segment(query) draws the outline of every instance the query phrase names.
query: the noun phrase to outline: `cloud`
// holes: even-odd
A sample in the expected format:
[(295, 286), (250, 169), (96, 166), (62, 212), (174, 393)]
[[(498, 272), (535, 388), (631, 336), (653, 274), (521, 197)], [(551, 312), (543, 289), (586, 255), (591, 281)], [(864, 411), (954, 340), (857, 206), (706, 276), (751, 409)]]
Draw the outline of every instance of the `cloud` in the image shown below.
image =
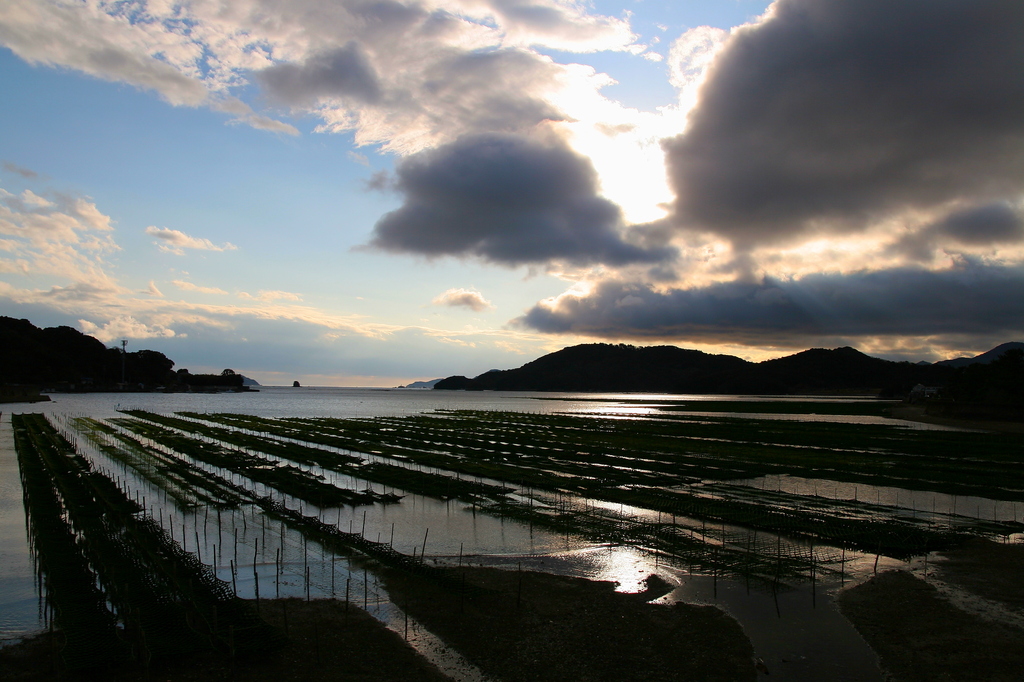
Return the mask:
[(477, 343), (469, 342), (465, 341), (461, 339), (452, 338), (444, 336), (437, 336), (436, 339), (441, 342), (447, 344), (459, 346), (469, 348), (475, 348)]
[(102, 79), (127, 83), (140, 88), (154, 90), (170, 103), (176, 105), (198, 106), (207, 98), (208, 90), (199, 79), (181, 69), (182, 64), (167, 63), (175, 53), (165, 39), (163, 45), (154, 44), (161, 35), (150, 33), (148, 41), (144, 25), (134, 24), (123, 7), (103, 7), (30, 0), (25, 2), (7, 2), (0, 16), (0, 41), (28, 63), (72, 68)]
[(44, 196), (27, 189), (16, 195), (0, 188), (0, 261), (0, 271), (16, 276), (26, 277), (34, 284), (42, 280), (57, 282), (48, 290), (35, 289), (33, 295), (23, 291), (14, 295), (20, 298), (27, 296), (43, 296), (50, 300), (81, 298), (95, 299), (115, 295), (123, 291), (107, 273), (104, 257), (119, 250), (112, 237), (112, 221), (84, 197), (60, 193), (48, 193)]
[(433, 305), (449, 307), (465, 307), (475, 312), (483, 312), (494, 308), (493, 304), (485, 299), (481, 293), (476, 291), (462, 288), (453, 288), (446, 291), (432, 300)]
[(119, 287), (105, 285), (101, 283), (81, 282), (76, 282), (67, 286), (54, 285), (48, 290), (39, 293), (41, 299), (49, 299), (60, 304), (100, 304), (110, 301), (124, 291)]
[[(405, 2), (238, 0), (229, 8), (202, 0), (175, 2), (64, 3), (59, 0), (8, 0), (0, 20), (0, 41), (28, 62), (70, 68), (101, 78), (155, 91), (171, 104), (210, 107), (233, 115), (232, 121), (292, 135), (298, 132), (290, 125), (253, 111), (235, 98), (253, 84), (261, 86), (266, 99), (322, 118), (322, 131), (354, 131), (359, 144), (379, 144), (405, 154), (454, 139), (462, 131), (523, 130), (539, 118), (558, 117), (549, 95), (590, 76), (536, 53), (538, 47), (580, 52), (635, 49), (628, 20), (593, 13), (582, 3), (553, 0), (409, 0)], [(493, 119), (501, 119), (501, 128), (488, 128)]]
[(229, 97), (213, 104), (213, 109), (231, 114), (235, 117), (231, 122), (245, 124), (257, 129), (282, 133), (294, 136), (299, 135), (299, 131), (294, 126), (254, 112), (249, 105), (234, 97)]
[(4, 169), (9, 172), (14, 173), (26, 179), (35, 179), (39, 177), (38, 173), (35, 171), (18, 165), (11, 162), (6, 161), (2, 164)]
[(513, 353), (518, 355), (522, 355), (526, 353), (526, 351), (518, 345), (514, 343), (505, 341), (495, 341), (493, 345), (497, 348), (508, 353)]
[(246, 292), (239, 292), (238, 297), (247, 300), (254, 300), (266, 302), (270, 302), (279, 300), (290, 301), (302, 301), (301, 295), (290, 292), (277, 290), (259, 290), (256, 295), (252, 295)]
[(666, 248), (642, 248), (623, 239), (624, 223), (619, 207), (598, 195), (596, 174), (590, 162), (559, 143), (542, 143), (519, 136), (492, 134), (466, 136), (451, 144), (403, 159), (396, 168), (396, 187), (406, 198), (402, 207), (383, 216), (375, 226), (370, 246), (383, 250), (429, 256), (474, 256), (506, 266), (560, 260), (575, 264), (605, 263), (613, 265), (657, 261), (673, 256)]
[[(351, 96), (332, 101), (321, 100), (315, 111), (325, 122), (316, 130), (332, 132), (354, 131), (356, 142), (361, 145), (378, 144), (387, 151), (409, 154), (450, 142), (463, 135), (494, 132), (523, 133), (547, 122), (568, 120), (567, 116), (554, 101), (556, 94), (565, 92), (572, 83), (584, 82), (595, 92), (605, 81), (554, 62), (549, 58), (520, 48), (494, 47), (483, 49), (464, 49), (430, 37), (415, 50), (389, 52), (385, 58), (378, 49), (376, 60), (380, 62), (379, 93), (372, 98)], [(290, 103), (296, 106), (309, 104), (304, 87)], [(326, 81), (331, 75), (323, 72), (318, 78)]]
[(166, 228), (161, 228), (150, 226), (145, 229), (145, 233), (156, 238), (164, 243), (157, 242), (161, 250), (178, 255), (184, 255), (185, 249), (215, 251), (221, 251), (234, 250), (238, 247), (228, 242), (219, 246), (207, 239), (190, 236), (180, 231)]
[(159, 297), (163, 297), (164, 295), (159, 289), (154, 281), (150, 280), (147, 288), (139, 292), (150, 296)]
[(1024, 219), (1019, 211), (1005, 201), (955, 211), (936, 223), (931, 229), (938, 233), (963, 244), (986, 245), (1021, 241), (1024, 237)]
[(1011, 199), (1024, 192), (1024, 83), (1017, 75), (1024, 72), (1024, 4), (992, 0), (968, 3), (918, 0), (896, 3), (879, 0), (779, 0), (760, 23), (733, 31), (708, 71), (686, 132), (664, 142), (672, 188), (676, 192), (675, 219), (686, 230), (719, 234), (741, 248), (786, 242), (813, 235), (856, 232), (887, 218), (944, 212), (953, 204), (975, 205)]
[(890, 246), (889, 251), (917, 261), (928, 261), (934, 258), (936, 249), (953, 250), (973, 250), (990, 249), (1005, 245), (1021, 245), (1024, 241), (1024, 217), (1019, 209), (1006, 202), (997, 202), (955, 210), (936, 221), (906, 235)]
[(228, 292), (222, 289), (215, 287), (204, 287), (185, 280), (173, 280), (172, 283), (181, 290), (206, 294), (226, 295)]
[(176, 334), (174, 330), (157, 326), (149, 326), (129, 315), (117, 317), (101, 325), (96, 324), (86, 319), (80, 319), (79, 324), (83, 333), (90, 335), (105, 343), (109, 343), (123, 338), (132, 339), (166, 338), (182, 337), (186, 335)]
[(311, 55), (302, 63), (281, 63), (265, 69), (256, 74), (257, 79), (273, 99), (293, 105), (314, 104), (321, 98), (352, 98), (358, 102), (375, 103), (381, 98), (381, 87), (373, 66), (359, 44), (354, 41), (350, 41), (344, 45), (328, 52)]
[(538, 45), (566, 51), (587, 52), (599, 50), (622, 50), (627, 48), (635, 39), (626, 20), (587, 14), (582, 4), (555, 0), (485, 0), (481, 2), (468, 2), (460, 3), (465, 10), (472, 11), (473, 6), (486, 8), (503, 29), (508, 42), (524, 45)]
[(678, 89), (683, 90), (702, 80), (718, 52), (728, 38), (728, 32), (722, 29), (706, 26), (700, 26), (688, 30), (673, 42), (670, 48), (667, 61), (670, 83)]
[(688, 289), (676, 288), (658, 290), (642, 282), (604, 281), (584, 294), (570, 293), (539, 303), (514, 322), (517, 326), (546, 333), (578, 335), (611, 339), (653, 339), (691, 342), (796, 347), (814, 345), (816, 339), (837, 338), (955, 335), (1019, 336), (1024, 330), (1024, 266), (986, 267), (974, 261), (962, 261), (954, 268), (942, 271), (908, 268), (846, 274), (816, 274), (790, 280), (766, 277), (757, 282), (726, 282)]

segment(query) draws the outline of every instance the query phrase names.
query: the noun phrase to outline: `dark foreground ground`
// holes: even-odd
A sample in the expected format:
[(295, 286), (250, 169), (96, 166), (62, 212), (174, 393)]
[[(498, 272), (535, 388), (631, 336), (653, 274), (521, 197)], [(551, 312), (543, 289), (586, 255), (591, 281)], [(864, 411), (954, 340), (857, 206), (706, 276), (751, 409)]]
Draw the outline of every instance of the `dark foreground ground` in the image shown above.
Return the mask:
[(512, 682), (540, 680), (606, 681), (639, 680), (710, 680), (733, 681), (754, 680), (756, 676), (751, 645), (737, 622), (714, 607), (679, 604), (671, 606), (647, 604), (672, 588), (654, 575), (647, 580), (647, 592), (640, 594), (615, 593), (613, 583), (528, 572), (475, 568), (464, 571), (466, 583), (477, 591), (475, 598), (463, 600), (460, 595), (406, 574), (385, 575), (386, 588), (399, 605), (494, 679)]
[[(666, 590), (658, 578), (648, 580), (648, 592), (641, 595), (616, 594), (613, 584), (536, 573), (467, 568), (463, 572), (470, 597), (406, 573), (392, 572), (383, 577), (396, 602), (494, 680), (514, 682), (529, 680), (771, 680), (755, 671), (750, 644), (737, 623), (714, 607), (646, 604)], [(1024, 614), (1024, 546), (976, 540), (929, 564), (927, 580), (899, 571), (882, 574), (839, 595), (840, 608), (879, 655), (889, 679), (899, 682), (985, 681), (1024, 680), (1024, 628), (977, 615), (948, 600), (932, 584), (937, 582), (1004, 613)], [(148, 671), (129, 665), (113, 670), (67, 673), (55, 668), (50, 642), (46, 635), (0, 651), (0, 680), (248, 680), (281, 682), (291, 680), (440, 680), (447, 679), (405, 644), (403, 637), (389, 631), (357, 607), (333, 600), (307, 602), (293, 599), (262, 601), (263, 617), (288, 634), (285, 647), (240, 661), (208, 654), (154, 663)]]
[[(889, 677), (899, 682), (994, 681), (1018, 682), (1024, 679), (1024, 630), (999, 618), (999, 612), (1024, 616), (1024, 545), (1006, 545), (978, 539), (950, 552), (929, 568), (927, 580), (901, 571), (884, 573), (841, 594), (839, 601), (840, 609), (878, 654)], [(946, 585), (980, 610), (990, 612), (985, 618), (946, 598), (932, 583), (936, 581)]]
[(1008, 433), (1024, 433), (1024, 422), (1017, 421), (970, 419), (953, 418), (944, 416), (932, 415), (927, 414), (925, 405), (904, 403), (896, 405), (892, 408), (892, 418), (968, 429)]
[[(495, 680), (754, 680), (751, 646), (737, 623), (713, 607), (647, 605), (645, 601), (662, 595), (660, 580), (651, 581), (652, 591), (645, 596), (616, 594), (613, 584), (540, 574), (476, 568), (464, 570), (470, 599), (425, 580), (396, 573), (386, 581), (397, 602)], [(264, 680), (278, 682), (286, 680), (447, 680), (402, 640), (352, 604), (347, 613), (344, 602), (325, 600), (308, 602), (292, 600), (262, 600), (262, 614), (272, 624), (284, 630), (287, 612), (287, 645), (279, 650), (236, 662), (214, 655), (195, 656), (183, 660), (155, 662), (148, 672), (130, 664), (120, 669), (71, 673), (54, 670), (50, 641), (46, 635), (0, 651), (0, 679), (7, 681), (66, 680)]]

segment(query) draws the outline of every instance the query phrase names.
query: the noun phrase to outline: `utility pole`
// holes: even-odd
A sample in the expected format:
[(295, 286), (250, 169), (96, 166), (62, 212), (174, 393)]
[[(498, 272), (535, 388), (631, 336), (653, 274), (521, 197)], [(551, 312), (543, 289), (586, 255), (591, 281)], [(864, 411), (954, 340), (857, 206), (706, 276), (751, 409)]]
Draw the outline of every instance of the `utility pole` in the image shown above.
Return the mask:
[(121, 339), (122, 361), (122, 389), (125, 384), (125, 369), (126, 347), (128, 340), (126, 339)]

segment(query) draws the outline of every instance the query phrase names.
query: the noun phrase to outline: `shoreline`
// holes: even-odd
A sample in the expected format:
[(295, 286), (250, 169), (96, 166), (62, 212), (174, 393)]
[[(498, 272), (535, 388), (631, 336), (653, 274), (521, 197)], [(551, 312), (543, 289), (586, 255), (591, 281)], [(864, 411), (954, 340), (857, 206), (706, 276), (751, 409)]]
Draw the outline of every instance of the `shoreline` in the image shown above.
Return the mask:
[(989, 431), (1003, 433), (1024, 433), (1024, 423), (1020, 422), (989, 420), (959, 419), (929, 415), (925, 411), (925, 406), (913, 404), (902, 404), (893, 406), (891, 415), (893, 419), (944, 426), (955, 427), (970, 430)]

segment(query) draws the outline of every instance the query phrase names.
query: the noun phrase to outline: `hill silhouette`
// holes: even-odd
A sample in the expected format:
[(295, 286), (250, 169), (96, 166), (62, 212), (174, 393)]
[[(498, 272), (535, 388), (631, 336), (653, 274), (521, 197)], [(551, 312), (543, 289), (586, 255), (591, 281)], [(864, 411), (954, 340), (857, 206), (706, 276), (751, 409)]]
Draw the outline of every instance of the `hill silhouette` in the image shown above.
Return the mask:
[(37, 328), (29, 320), (0, 316), (0, 386), (29, 386), (66, 391), (145, 390), (161, 387), (182, 390), (242, 389), (245, 377), (228, 369), (219, 374), (191, 374), (185, 369), (172, 372), (175, 362), (156, 350), (142, 350), (125, 353), (119, 348), (109, 348), (97, 339), (68, 326)]
[(853, 348), (813, 349), (782, 358), (755, 363), (731, 355), (717, 355), (670, 346), (639, 347), (625, 344), (584, 344), (566, 348), (539, 358), (516, 369), (488, 372), (474, 378), (459, 376), (448, 377), (434, 386), (441, 390), (529, 390), (534, 391), (746, 394), (871, 393), (890, 396), (906, 394), (915, 384), (942, 385), (952, 376), (953, 368), (934, 365), (917, 365), (907, 362), (894, 362), (868, 356)]
[(979, 363), (984, 364), (990, 364), (1001, 356), (1007, 351), (1012, 350), (1024, 350), (1024, 342), (1006, 342), (982, 354), (972, 357), (962, 357), (949, 360), (940, 361), (935, 364), (959, 368), (968, 366)]

